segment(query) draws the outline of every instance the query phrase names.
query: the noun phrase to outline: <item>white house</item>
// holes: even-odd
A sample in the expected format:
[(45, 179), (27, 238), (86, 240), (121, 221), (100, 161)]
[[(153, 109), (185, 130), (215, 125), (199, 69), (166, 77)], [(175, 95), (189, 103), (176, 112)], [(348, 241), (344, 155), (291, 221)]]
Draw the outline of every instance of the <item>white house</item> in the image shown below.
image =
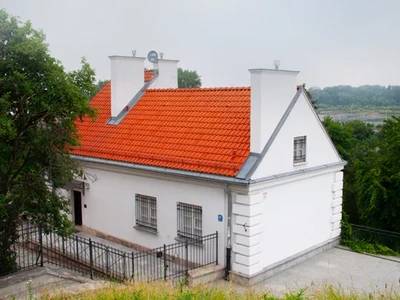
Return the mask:
[(342, 204), (343, 161), (329, 138), (302, 87), (298, 88), (296, 78), (299, 72), (274, 69), (250, 69), (251, 87), (240, 87), (177, 89), (177, 61), (161, 59), (154, 64), (153, 71), (143, 73), (145, 58), (135, 57), (111, 56), (111, 81), (91, 100), (91, 106), (98, 108), (98, 118), (94, 121), (87, 119), (78, 123), (81, 145), (73, 151), (73, 156), (83, 163), (86, 173), (96, 180), (80, 179), (86, 183), (86, 188), (72, 190), (72, 217), (76, 225), (82, 225), (82, 229), (115, 240), (150, 248), (219, 231), (219, 262), (244, 283), (251, 284), (258, 282), (273, 274), (337, 244), (339, 239)]

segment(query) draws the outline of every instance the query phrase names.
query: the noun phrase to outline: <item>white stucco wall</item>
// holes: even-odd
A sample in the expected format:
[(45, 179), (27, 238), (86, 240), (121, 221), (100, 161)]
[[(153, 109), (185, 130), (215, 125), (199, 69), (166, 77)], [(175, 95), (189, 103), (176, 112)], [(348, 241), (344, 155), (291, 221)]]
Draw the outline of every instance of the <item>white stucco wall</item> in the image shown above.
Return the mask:
[(268, 267), (303, 251), (328, 242), (337, 237), (340, 233), (341, 203), (341, 194), (343, 174), (338, 167), (314, 172), (310, 174), (301, 174), (290, 178), (277, 180), (251, 186), (248, 194), (237, 194), (233, 208), (233, 271), (250, 277)]
[(297, 253), (331, 239), (331, 223), (332, 211), (331, 207), (332, 195), (331, 188), (334, 178), (334, 173), (327, 174), (296, 181), (283, 185), (268, 188), (266, 197), (263, 201), (263, 218), (262, 227), (263, 229), (261, 243), (262, 248), (261, 261), (263, 268), (277, 262)]
[[(282, 173), (289, 172), (301, 169), (315, 167), (340, 161), (334, 149), (305, 96), (301, 94), (298, 100), (262, 161), (255, 173), (253, 174), (252, 179), (256, 179)], [(293, 145), (294, 137), (307, 136), (306, 163), (295, 165), (293, 163)]]
[[(225, 261), (226, 219), (227, 204), (225, 194), (222, 186), (210, 185), (203, 185), (180, 181), (176, 178), (168, 180), (122, 173), (117, 171), (90, 168), (85, 171), (96, 176), (97, 180), (90, 184), (90, 188), (82, 197), (83, 225), (142, 246), (153, 248), (168, 244), (176, 243), (177, 231), (177, 202), (182, 202), (202, 206), (203, 212), (203, 235), (211, 234), (218, 231), (219, 237), (219, 264), (224, 265)], [(157, 221), (158, 235), (135, 229), (135, 193), (157, 197)], [(223, 215), (223, 222), (218, 221), (218, 214)], [(87, 208), (83, 208), (86, 203)]]

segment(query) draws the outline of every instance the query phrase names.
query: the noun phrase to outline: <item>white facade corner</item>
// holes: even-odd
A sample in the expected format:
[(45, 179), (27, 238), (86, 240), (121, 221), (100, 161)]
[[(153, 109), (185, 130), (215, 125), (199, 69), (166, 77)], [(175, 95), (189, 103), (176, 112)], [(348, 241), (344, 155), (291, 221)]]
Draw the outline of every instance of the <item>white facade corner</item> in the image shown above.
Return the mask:
[(235, 243), (241, 245), (249, 247), (253, 246), (260, 243), (261, 242), (262, 234), (259, 234), (250, 236), (246, 236), (238, 234), (236, 234), (235, 237)]
[(332, 210), (332, 215), (338, 214), (342, 212), (342, 206), (335, 206), (337, 207), (333, 207)]
[(339, 221), (332, 223), (332, 230), (334, 231), (341, 228), (341, 222)]
[(331, 193), (333, 193), (332, 198), (335, 199), (342, 198), (343, 194), (343, 190), (337, 190), (333, 192)]
[(259, 244), (249, 247), (244, 246), (242, 245), (234, 244), (232, 250), (233, 248), (233, 252), (236, 253), (246, 256), (252, 256), (258, 254), (262, 251), (261, 245)]
[(334, 182), (332, 185), (332, 192), (341, 191), (342, 191), (343, 187), (343, 181), (336, 181), (338, 182)]
[(333, 214), (331, 218), (331, 223), (335, 223), (336, 222), (341, 221), (342, 217), (342, 213), (337, 213), (339, 214)]
[(332, 202), (331, 203), (331, 207), (333, 208), (339, 206), (343, 205), (342, 204), (342, 197), (338, 198), (334, 198)]
[(341, 170), (340, 172), (336, 172), (334, 175), (334, 182), (344, 181), (343, 180), (343, 173)]
[(249, 256), (238, 254), (235, 255), (235, 261), (238, 263), (249, 267), (259, 263), (261, 259), (261, 254), (259, 253), (251, 256)]
[(341, 230), (340, 228), (332, 231), (330, 236), (331, 238), (332, 239), (333, 239), (340, 236)]
[(249, 237), (256, 235), (257, 235), (262, 232), (263, 228), (261, 224), (257, 224), (257, 225), (251, 227), (247, 226), (247, 224), (243, 223), (245, 224), (233, 224), (232, 227), (232, 232), (236, 234), (238, 234)]
[(234, 203), (232, 208), (233, 210), (233, 214), (251, 217), (254, 216), (261, 214), (262, 214), (262, 205), (263, 204), (259, 203), (255, 205), (246, 205)]

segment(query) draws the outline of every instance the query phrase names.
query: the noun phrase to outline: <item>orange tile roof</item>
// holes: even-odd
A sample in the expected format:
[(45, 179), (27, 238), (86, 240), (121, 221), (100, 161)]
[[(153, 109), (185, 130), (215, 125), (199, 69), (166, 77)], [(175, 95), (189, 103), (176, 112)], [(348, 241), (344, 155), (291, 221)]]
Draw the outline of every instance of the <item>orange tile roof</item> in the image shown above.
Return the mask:
[(144, 82), (147, 82), (151, 80), (153, 76), (154, 76), (153, 71), (152, 69), (147, 69), (145, 70), (144, 71)]
[(111, 84), (110, 82), (91, 100), (90, 105), (98, 109), (98, 118), (93, 122), (87, 118), (77, 123), (81, 146), (73, 150), (72, 154), (84, 156), (191, 171), (230, 176), (236, 175), (250, 153), (250, 87), (232, 88), (157, 89), (148, 89), (139, 101), (118, 125), (107, 125), (110, 116)]

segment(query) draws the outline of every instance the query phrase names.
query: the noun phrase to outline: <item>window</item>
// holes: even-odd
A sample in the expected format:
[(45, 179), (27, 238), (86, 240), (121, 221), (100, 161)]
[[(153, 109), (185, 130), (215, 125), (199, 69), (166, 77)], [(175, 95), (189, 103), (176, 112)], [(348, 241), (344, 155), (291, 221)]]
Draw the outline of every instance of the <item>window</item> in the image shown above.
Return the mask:
[(293, 162), (296, 163), (306, 162), (306, 136), (303, 136), (299, 137), (295, 137), (294, 140), (294, 145)]
[(139, 194), (135, 194), (136, 208), (136, 226), (141, 227), (155, 231), (157, 231), (157, 213), (156, 198), (154, 197)]
[(178, 229), (178, 237), (185, 238), (194, 239), (198, 239), (202, 237), (202, 207), (179, 202), (177, 205), (178, 221), (177, 219)]

